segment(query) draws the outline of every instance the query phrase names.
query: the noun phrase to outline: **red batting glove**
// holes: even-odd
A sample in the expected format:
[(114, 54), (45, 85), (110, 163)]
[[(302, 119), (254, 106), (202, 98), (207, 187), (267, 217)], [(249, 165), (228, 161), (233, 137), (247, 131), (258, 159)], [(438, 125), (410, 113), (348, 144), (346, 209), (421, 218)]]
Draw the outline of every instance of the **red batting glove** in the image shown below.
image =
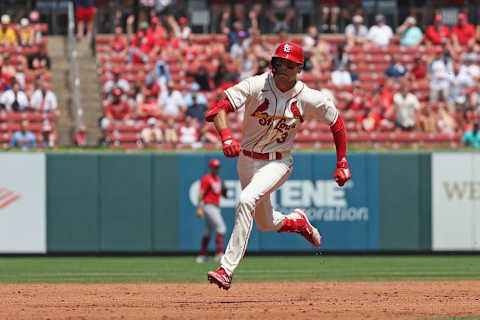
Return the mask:
[(223, 151), (225, 156), (229, 158), (233, 158), (238, 157), (241, 151), (241, 147), (239, 143), (233, 138), (229, 130), (230, 129), (225, 128), (220, 131), (220, 135), (222, 140), (222, 145)]
[(335, 180), (340, 187), (344, 186), (344, 185), (351, 177), (351, 172), (348, 166), (348, 162), (344, 157), (342, 160), (337, 162), (337, 169), (335, 170), (334, 177)]

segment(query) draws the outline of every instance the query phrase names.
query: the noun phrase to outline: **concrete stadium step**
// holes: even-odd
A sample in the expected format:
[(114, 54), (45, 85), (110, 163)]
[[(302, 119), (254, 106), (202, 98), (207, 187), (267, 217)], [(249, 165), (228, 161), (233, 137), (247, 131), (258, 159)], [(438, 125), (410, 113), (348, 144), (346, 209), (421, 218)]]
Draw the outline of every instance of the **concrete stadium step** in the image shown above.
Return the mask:
[[(59, 101), (61, 115), (57, 122), (58, 134), (59, 146), (71, 146), (76, 128), (76, 111), (74, 103), (74, 88), (69, 43), (68, 38), (64, 36), (51, 36), (49, 39), (49, 53), (52, 59), (52, 85)], [(87, 128), (87, 137), (89, 144), (96, 145), (101, 132), (98, 126), (98, 119), (102, 114), (102, 110), (100, 93), (101, 83), (98, 75), (95, 57), (93, 58), (89, 40), (85, 39), (76, 42), (77, 56), (77, 60), (79, 68), (80, 88), (80, 96), (83, 112), (83, 121)]]

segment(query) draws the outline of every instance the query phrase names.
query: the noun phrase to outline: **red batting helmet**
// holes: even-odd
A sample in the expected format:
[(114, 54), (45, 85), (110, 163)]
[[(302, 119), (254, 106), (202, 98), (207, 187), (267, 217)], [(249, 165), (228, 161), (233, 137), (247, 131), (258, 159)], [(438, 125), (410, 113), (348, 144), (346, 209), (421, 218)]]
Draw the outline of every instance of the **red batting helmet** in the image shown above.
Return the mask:
[(220, 167), (221, 165), (220, 161), (218, 159), (214, 158), (213, 160), (212, 158), (209, 162), (209, 166), (212, 167)]
[(292, 42), (284, 42), (279, 45), (275, 51), (275, 53), (272, 58), (283, 58), (294, 62), (299, 64), (303, 64), (304, 63), (304, 59), (303, 52), (302, 48), (296, 44)]

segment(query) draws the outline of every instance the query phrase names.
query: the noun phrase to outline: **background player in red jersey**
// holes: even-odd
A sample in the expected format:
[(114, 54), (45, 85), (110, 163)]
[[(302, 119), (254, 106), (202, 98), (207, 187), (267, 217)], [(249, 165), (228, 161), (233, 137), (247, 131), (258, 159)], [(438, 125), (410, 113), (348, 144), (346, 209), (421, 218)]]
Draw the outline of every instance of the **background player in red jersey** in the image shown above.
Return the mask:
[(226, 195), (226, 191), (218, 174), (221, 164), (218, 159), (213, 159), (209, 161), (210, 173), (208, 173), (202, 177), (196, 213), (200, 218), (204, 218), (205, 224), (205, 233), (202, 239), (200, 255), (196, 259), (196, 263), (202, 263), (208, 260), (208, 254), (207, 250), (208, 244), (213, 233), (216, 233), (215, 239), (217, 251), (214, 260), (219, 261), (223, 257), (224, 249), (224, 235), (226, 231), (226, 227), (221, 214), (221, 210), (219, 205), (220, 201), (220, 196)]

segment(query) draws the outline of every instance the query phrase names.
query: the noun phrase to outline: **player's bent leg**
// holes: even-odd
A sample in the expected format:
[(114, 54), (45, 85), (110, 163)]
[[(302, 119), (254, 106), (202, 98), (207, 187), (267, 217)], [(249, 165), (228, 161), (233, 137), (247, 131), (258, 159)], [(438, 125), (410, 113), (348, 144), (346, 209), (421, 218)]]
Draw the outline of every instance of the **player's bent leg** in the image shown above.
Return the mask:
[(278, 232), (291, 232), (298, 233), (301, 235), (313, 245), (317, 247), (321, 245), (322, 241), (322, 238), (317, 228), (311, 225), (308, 219), (307, 215), (303, 210), (299, 209), (295, 209), (290, 215), (286, 216), (280, 229), (278, 229)]
[(255, 221), (258, 227), (262, 232), (271, 231), (276, 231), (281, 227), (286, 216), (279, 211), (273, 210), (270, 199), (270, 196), (266, 196), (257, 204), (255, 212)]

